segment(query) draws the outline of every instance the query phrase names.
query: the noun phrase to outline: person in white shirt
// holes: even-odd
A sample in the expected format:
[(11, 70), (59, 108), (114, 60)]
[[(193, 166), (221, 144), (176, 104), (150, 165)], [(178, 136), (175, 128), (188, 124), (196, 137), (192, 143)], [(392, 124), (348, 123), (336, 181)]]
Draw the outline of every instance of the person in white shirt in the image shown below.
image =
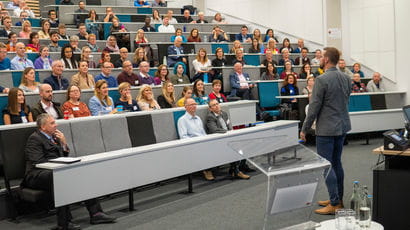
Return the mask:
[(168, 17), (164, 17), (163, 22), (163, 24), (158, 27), (158, 32), (162, 32), (175, 33), (175, 27), (169, 23), (169, 19)]
[(47, 113), (51, 115), (54, 119), (61, 119), (63, 118), (63, 114), (60, 108), (60, 104), (51, 100), (53, 100), (53, 91), (52, 87), (48, 84), (44, 83), (45, 84), (41, 84), (39, 88), (40, 90), (39, 97), (40, 95), (40, 101), (36, 104), (34, 105), (32, 109), (33, 119), (36, 120), (39, 115), (43, 113)]
[(15, 17), (20, 17), (20, 15), (22, 11), (27, 12), (28, 16), (31, 18), (35, 18), (35, 14), (33, 12), (27, 5), (25, 1), (26, 0), (20, 0), (19, 3), (19, 7), (15, 9), (14, 8), (14, 13), (13, 13)]
[(386, 90), (385, 87), (384, 81), (382, 78), (381, 74), (377, 72), (376, 71), (373, 75), (372, 80), (369, 81), (367, 85), (367, 91), (370, 92), (383, 92)]
[(172, 10), (168, 10), (167, 13), (166, 17), (169, 19), (169, 24), (176, 24), (178, 23), (176, 19), (176, 18), (173, 17), (173, 12)]

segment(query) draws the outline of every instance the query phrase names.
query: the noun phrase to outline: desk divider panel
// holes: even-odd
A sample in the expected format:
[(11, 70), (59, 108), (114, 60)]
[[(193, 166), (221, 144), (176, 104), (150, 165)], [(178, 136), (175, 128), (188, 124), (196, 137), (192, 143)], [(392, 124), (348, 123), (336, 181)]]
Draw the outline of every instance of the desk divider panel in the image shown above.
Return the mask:
[(105, 147), (105, 151), (112, 151), (132, 147), (129, 133), (128, 128), (127, 120), (125, 116), (121, 116), (115, 115), (117, 116), (104, 116), (99, 119), (101, 127), (102, 133), (102, 137)]
[(153, 122), (150, 114), (145, 114), (143, 115), (127, 116), (126, 119), (127, 119), (128, 129), (130, 136), (132, 147), (142, 146), (145, 145), (153, 144), (157, 143), (156, 138), (154, 132), (154, 127), (152, 122)]
[(376, 110), (387, 109), (386, 105), (386, 101), (385, 96), (384, 94), (380, 94), (376, 95), (370, 95), (371, 104), (372, 110)]
[(261, 64), (260, 60), (260, 56), (258, 55), (244, 55), (244, 59), (246, 64), (248, 65), (259, 66)]
[(71, 130), (71, 126), (70, 121), (64, 120), (57, 120), (58, 125), (57, 129), (61, 131), (64, 135), (66, 139), (67, 144), (70, 150), (70, 152), (69, 156), (74, 157), (76, 157), (77, 156), (73, 142), (73, 139)]
[(152, 14), (152, 10), (153, 12), (152, 8), (137, 8), (137, 13), (140, 14)]
[(154, 134), (156, 138), (156, 143), (170, 141), (178, 139), (178, 137), (177, 130), (175, 125), (171, 125), (169, 124), (174, 124), (174, 118), (173, 113), (168, 112), (162, 113), (164, 112), (160, 112), (158, 113), (153, 113), (151, 114), (153, 125), (154, 130)]
[(74, 147), (76, 152), (76, 156), (81, 156), (93, 154), (98, 153), (105, 152), (104, 143), (102, 137), (102, 132), (99, 120), (97, 119), (84, 119), (78, 120), (74, 119), (71, 123), (71, 127)]
[[(0, 85), (5, 88), (9, 88), (14, 85), (13, 82), (14, 84), (13, 74), (15, 73), (14, 71), (12, 72), (2, 72), (0, 78)], [(16, 72), (17, 73), (21, 75), (21, 72)]]
[(372, 110), (370, 99), (370, 96), (368, 95), (351, 95), (349, 101), (350, 99), (349, 106), (349, 112), (368, 111)]

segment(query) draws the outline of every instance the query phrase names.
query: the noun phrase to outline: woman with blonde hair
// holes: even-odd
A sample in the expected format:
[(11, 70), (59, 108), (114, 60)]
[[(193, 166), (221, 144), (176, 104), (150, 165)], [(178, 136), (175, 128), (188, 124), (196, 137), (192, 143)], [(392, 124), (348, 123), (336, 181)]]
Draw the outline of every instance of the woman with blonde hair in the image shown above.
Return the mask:
[(81, 56), (80, 61), (84, 61), (87, 62), (88, 66), (88, 68), (95, 68), (97, 67), (96, 63), (92, 60), (90, 60), (91, 58), (91, 56), (90, 56), (92, 52), (91, 48), (88, 46), (83, 46), (81, 50)]
[(153, 92), (152, 91), (152, 87), (148, 85), (143, 85), (140, 89), (139, 94), (137, 97), (137, 101), (138, 105), (142, 111), (149, 111), (161, 109), (161, 108), (158, 103), (154, 98)]
[(192, 62), (194, 70), (195, 70), (195, 74), (193, 78), (193, 82), (194, 81), (197, 79), (205, 80), (204, 79), (204, 74), (208, 74), (210, 71), (212, 66), (211, 62), (208, 58), (206, 51), (204, 48), (200, 48), (196, 56), (196, 59)]
[(243, 48), (241, 42), (239, 40), (235, 40), (233, 43), (233, 47), (230, 49), (230, 53), (236, 54), (235, 53), (237, 52), (235, 51), (239, 49), (243, 50)]
[(147, 38), (146, 39), (144, 30), (140, 29), (138, 29), (136, 35), (134, 42), (135, 43), (135, 47), (138, 47), (138, 44), (143, 43), (147, 43), (149, 42)]
[(181, 97), (177, 102), (177, 107), (184, 107), (185, 100), (189, 98), (192, 98), (192, 95), (193, 91), (191, 86), (184, 86), (181, 96)]
[(138, 104), (136, 100), (132, 99), (131, 90), (131, 84), (127, 82), (123, 82), (118, 86), (118, 90), (120, 94), (120, 98), (115, 102), (115, 106), (123, 106), (123, 111), (132, 112), (140, 111)]
[(19, 37), (22, 38), (29, 38), (31, 31), (32, 33), (32, 29), (31, 22), (29, 20), (25, 20), (25, 22), (24, 20), (21, 27), (22, 29), (19, 33)]
[(7, 107), (3, 111), (3, 117), (4, 123), (5, 125), (21, 123), (33, 122), (33, 119), (32, 114), (28, 105), (26, 105), (24, 94), (23, 90), (19, 88), (11, 88), (8, 94), (8, 103)]
[(71, 85), (67, 88), (66, 101), (62, 106), (61, 110), (65, 112), (66, 110), (69, 114), (69, 118), (82, 117), (92, 116), (88, 107), (85, 103), (80, 101), (81, 94), (81, 90), (78, 86), (74, 85)]
[(141, 48), (137, 48), (135, 51), (133, 59), (133, 66), (137, 68), (138, 68), (139, 64), (144, 61), (150, 62), (149, 61), (147, 56), (146, 56), (144, 48), (140, 47)]
[(83, 60), (79, 62), (78, 68), (79, 72), (71, 77), (71, 84), (76, 86), (80, 88), (81, 89), (93, 89), (95, 84), (94, 77), (90, 74), (88, 72), (88, 62)]
[(174, 86), (172, 83), (168, 81), (162, 85), (162, 93), (161, 95), (157, 97), (158, 104), (159, 104), (161, 108), (172, 108), (176, 107), (175, 91)]
[(25, 92), (39, 93), (39, 87), (40, 83), (35, 81), (35, 69), (31, 67), (28, 67), (23, 71), (21, 79), (21, 83), (19, 86), (19, 88), (23, 90)]
[(94, 96), (90, 98), (88, 106), (92, 115), (93, 116), (109, 114), (113, 114), (117, 112), (117, 111), (114, 107), (113, 99), (108, 95), (109, 90), (107, 82), (104, 80), (98, 80), (95, 85), (94, 94)]

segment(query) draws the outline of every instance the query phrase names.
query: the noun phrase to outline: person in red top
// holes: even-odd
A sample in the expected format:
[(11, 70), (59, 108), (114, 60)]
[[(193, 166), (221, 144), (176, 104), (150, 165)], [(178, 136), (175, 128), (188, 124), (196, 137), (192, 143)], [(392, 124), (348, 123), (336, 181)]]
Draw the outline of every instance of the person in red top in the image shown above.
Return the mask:
[(37, 32), (31, 32), (29, 38), (29, 44), (27, 44), (26, 49), (26, 51), (33, 52), (39, 52), (40, 47), (40, 43), (39, 36)]
[(88, 107), (85, 103), (80, 101), (81, 94), (81, 90), (78, 86), (72, 85), (70, 85), (67, 90), (67, 96), (66, 101), (61, 108), (63, 112), (68, 111), (69, 115), (70, 118), (81, 117), (92, 116)]
[(222, 93), (220, 91), (222, 87), (222, 81), (217, 79), (212, 81), (212, 91), (209, 95), (209, 98), (210, 100), (215, 99), (220, 103), (227, 102), (227, 100), (226, 96)]
[[(191, 30), (190, 35), (188, 38), (188, 42), (200, 42), (202, 41), (199, 35), (199, 30), (195, 28)], [(206, 42), (208, 41), (203, 41)]]

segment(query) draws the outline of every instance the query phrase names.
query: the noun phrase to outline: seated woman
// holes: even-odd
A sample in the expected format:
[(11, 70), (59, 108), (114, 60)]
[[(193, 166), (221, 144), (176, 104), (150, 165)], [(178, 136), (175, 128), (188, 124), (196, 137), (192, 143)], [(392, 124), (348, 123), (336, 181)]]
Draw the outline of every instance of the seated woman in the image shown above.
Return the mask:
[(264, 50), (264, 52), (265, 54), (268, 49), (272, 51), (272, 54), (278, 54), (279, 52), (279, 51), (276, 47), (276, 41), (274, 39), (270, 39), (268, 42), (267, 46)]
[(111, 35), (107, 38), (106, 47), (103, 49), (110, 52), (114, 52), (118, 53), (119, 51), (119, 46), (117, 44), (117, 40), (115, 36)]
[(355, 73), (353, 74), (352, 83), (352, 93), (356, 93), (367, 92), (366, 86), (365, 84), (361, 82), (361, 78), (359, 73)]
[(170, 77), (170, 81), (175, 85), (180, 84), (189, 84), (191, 83), (187, 75), (186, 74), (186, 65), (182, 62), (177, 62), (174, 66), (173, 72), (174, 74)]
[(252, 44), (250, 48), (248, 49), (248, 53), (261, 53), (261, 49), (260, 44), (258, 41), (258, 39), (254, 38), (252, 40)]
[(312, 71), (311, 65), (308, 63), (304, 63), (302, 67), (299, 76), (300, 79), (307, 79), (307, 77), (316, 77), (316, 76)]
[(30, 34), (28, 44), (26, 46), (26, 51), (29, 52), (39, 52), (40, 47), (40, 43), (39, 36), (37, 32), (33, 32), (31, 33)]
[(140, 29), (138, 29), (136, 35), (134, 42), (135, 46), (135, 47), (139, 47), (139, 44), (147, 43), (149, 42), (147, 38), (146, 39), (144, 30)]
[(49, 47), (47, 46), (41, 46), (39, 51), (39, 55), (41, 55), (34, 61), (34, 65), (35, 69), (45, 69), (50, 70), (52, 65), (52, 61), (49, 57)]
[(212, 81), (212, 91), (208, 96), (210, 101), (211, 100), (216, 99), (220, 103), (227, 102), (227, 100), (226, 96), (222, 93), (220, 92), (222, 87), (222, 82), (219, 80), (217, 79)]
[(262, 44), (263, 43), (261, 31), (258, 29), (254, 29), (253, 34), (253, 38), (256, 39), (257, 39), (258, 43)]
[(7, 51), (10, 52), (14, 52), (16, 51), (16, 47), (15, 46), (18, 41), (18, 38), (16, 34), (17, 33), (11, 32), (8, 35), (8, 41), (6, 45)]
[(303, 89), (302, 91), (302, 95), (308, 95), (312, 94), (314, 84), (315, 80), (315, 77), (311, 76), (310, 76), (308, 77), (307, 77), (306, 81), (306, 85)]
[(70, 118), (81, 117), (92, 116), (88, 107), (85, 103), (80, 101), (81, 94), (81, 90), (78, 86), (72, 85), (71, 85), (67, 88), (66, 101), (66, 102), (62, 105), (61, 110), (65, 112), (67, 110)]
[(5, 125), (21, 123), (33, 122), (33, 119), (31, 111), (29, 106), (27, 105), (26, 105), (24, 93), (22, 89), (18, 88), (11, 88), (8, 94), (8, 103), (7, 107), (3, 110), (3, 117), (4, 123)]
[(88, 14), (88, 18), (84, 20), (86, 27), (87, 33), (89, 34), (93, 34), (95, 35), (97, 40), (99, 40), (100, 26), (102, 24), (98, 24), (98, 16), (95, 10), (90, 10)]
[(360, 69), (361, 69), (361, 65), (358, 63), (354, 63), (353, 68), (352, 70), (351, 70), (353, 74), (358, 73), (362, 79), (363, 78), (365, 77), (364, 74)]
[(66, 25), (63, 23), (59, 23), (58, 29), (57, 29), (59, 37), (59, 39), (63, 39), (67, 40), (71, 37), (70, 36), (66, 34)]
[(194, 81), (193, 86), (193, 94), (192, 98), (196, 101), (198, 105), (205, 105), (208, 103), (209, 99), (209, 97), (205, 94), (205, 90), (204, 83), (201, 79), (198, 79)]
[(98, 63), (97, 68), (101, 68), (101, 66), (102, 66), (104, 62), (108, 62), (111, 63), (112, 67), (114, 67), (113, 62), (112, 64), (111, 59), (110, 52), (106, 50), (103, 50), (101, 54), (101, 58)]
[(30, 35), (32, 31), (32, 27), (30, 22), (29, 20), (25, 20), (22, 24), (22, 30), (19, 32), (18, 37), (23, 38), (29, 38)]
[(298, 76), (298, 74), (293, 71), (292, 63), (290, 61), (286, 61), (284, 65), (284, 69), (281, 74), (280, 77), (280, 79), (284, 79), (290, 74), (295, 75), (293, 76)]
[(169, 77), (169, 73), (168, 69), (166, 65), (162, 64), (163, 65), (160, 65), (155, 73), (154, 78), (155, 85), (162, 85), (170, 80)]
[(181, 97), (177, 102), (177, 107), (184, 107), (185, 100), (192, 97), (192, 90), (191, 86), (184, 86), (181, 96)]
[(19, 86), (19, 88), (23, 90), (25, 92), (35, 93), (39, 93), (39, 87), (40, 83), (35, 81), (35, 72), (34, 68), (30, 67), (26, 67), (22, 74), (21, 83)]
[(143, 85), (140, 89), (139, 94), (137, 97), (137, 101), (138, 105), (142, 111), (149, 111), (161, 109), (161, 108), (155, 99), (152, 91), (152, 87), (148, 85)]
[(273, 29), (267, 29), (266, 34), (264, 40), (264, 42), (268, 42), (271, 38), (275, 40), (277, 44), (278, 40), (275, 38)]
[(94, 94), (94, 96), (90, 98), (88, 106), (92, 115), (93, 116), (109, 114), (113, 114), (117, 112), (117, 111), (114, 107), (113, 99), (108, 95), (108, 91), (109, 91), (107, 82), (104, 80), (98, 80), (95, 85)]
[(243, 48), (241, 42), (239, 40), (235, 40), (233, 43), (233, 47), (230, 49), (230, 53), (234, 54), (237, 52), (235, 51), (239, 49), (243, 50)]
[(195, 79), (200, 79), (207, 82), (211, 81), (212, 77), (213, 76), (208, 76), (212, 66), (211, 62), (208, 58), (206, 51), (204, 48), (200, 48), (196, 56), (196, 59), (192, 62), (195, 73), (194, 78), (193, 76), (193, 81), (197, 80)]
[(95, 35), (93, 34), (89, 34), (88, 39), (87, 45), (91, 50), (93, 52), (101, 52), (101, 51), (97, 44), (97, 40)]
[(282, 53), (282, 50), (285, 48), (287, 48), (289, 52), (289, 53), (293, 53), (294, 50), (293, 49), (291, 46), (290, 40), (288, 38), (284, 38), (282, 43), (282, 47), (280, 49), (280, 53)]
[[(299, 90), (297, 86), (297, 79), (294, 74), (288, 74), (285, 78), (282, 84), (281, 91), (280, 89), (281, 96), (290, 96), (299, 95)], [(292, 109), (293, 110), (297, 110), (297, 100), (296, 98), (292, 98), (290, 99), (282, 99), (282, 103), (288, 104)]]
[[(190, 36), (188, 38), (188, 42), (200, 42), (202, 41), (199, 35), (199, 30), (195, 28), (193, 28), (190, 33)], [(203, 41), (206, 42), (208, 41)]]
[(279, 74), (278, 76), (277, 71), (274, 65), (270, 62), (268, 62), (266, 68), (265, 66), (265, 71), (262, 73), (261, 78), (263, 80), (278, 80), (279, 78)]
[(242, 66), (246, 65), (246, 63), (244, 59), (243, 50), (241, 49), (237, 49), (235, 52), (235, 57), (232, 61), (231, 65), (233, 65), (238, 62), (239, 62), (243, 65)]
[(223, 18), (221, 14), (222, 13), (216, 13), (213, 19), (212, 18), (212, 23), (217, 24), (225, 24), (227, 23)]
[(91, 52), (92, 52), (90, 48), (91, 47), (85, 46), (83, 46), (82, 49), (80, 60), (80, 61), (84, 61), (87, 62), (88, 66), (88, 68), (97, 68), (97, 67), (96, 63), (90, 58), (94, 56), (91, 56)]
[(41, 30), (38, 32), (39, 38), (44, 39), (50, 39), (50, 34), (49, 36), (51, 26), (50, 22), (47, 20), (43, 20), (41, 24)]
[[(227, 65), (228, 64), (225, 58), (223, 49), (220, 47), (219, 47), (215, 50), (215, 54), (216, 56), (214, 60), (212, 60), (211, 65), (214, 67), (223, 67)], [(218, 79), (222, 81), (223, 81), (222, 70), (221, 68), (214, 68), (212, 69), (213, 79)]]
[[(129, 50), (130, 46), (130, 35), (127, 33), (123, 33), (128, 31), (123, 24), (122, 25), (117, 17), (114, 17), (112, 20), (112, 25), (110, 29), (110, 34), (115, 36), (117, 40), (119, 48), (120, 47), (127, 47)], [(112, 33), (117, 33), (119, 32), (121, 34), (114, 34)]]
[(131, 91), (131, 87), (130, 83), (126, 82), (123, 82), (119, 85), (118, 90), (120, 94), (120, 98), (115, 102), (115, 107), (119, 106), (123, 106), (123, 111), (132, 112), (140, 111), (140, 109), (136, 100), (132, 99)]
[(145, 51), (143, 47), (142, 47), (135, 49), (133, 60), (133, 66), (134, 68), (138, 68), (140, 63), (144, 61), (148, 62), (150, 63), (150, 67), (153, 67), (153, 62), (149, 60), (147, 56), (146, 55)]
[(64, 65), (64, 69), (77, 69), (78, 65), (78, 63), (74, 56), (73, 50), (71, 46), (67, 44), (67, 45), (64, 46), (61, 51), (61, 61), (62, 61)]
[(187, 38), (182, 34), (182, 30), (181, 28), (177, 28), (175, 31), (175, 35), (171, 36), (170, 41), (173, 42), (174, 42), (176, 37), (179, 36), (182, 38), (182, 42), (185, 43), (187, 42)]
[(154, 24), (162, 24), (162, 20), (159, 12), (157, 9), (153, 9), (151, 19), (151, 23)]
[(175, 91), (174, 86), (171, 82), (167, 82), (162, 85), (162, 94), (157, 97), (157, 101), (160, 106), (162, 109), (167, 108), (172, 108), (176, 107)]
[(88, 73), (88, 63), (85, 61), (81, 61), (80, 60), (78, 69), (79, 71), (78, 73), (72, 76), (71, 80), (71, 84), (76, 86), (80, 88), (81, 89), (93, 89), (95, 85), (94, 78), (91, 74)]

